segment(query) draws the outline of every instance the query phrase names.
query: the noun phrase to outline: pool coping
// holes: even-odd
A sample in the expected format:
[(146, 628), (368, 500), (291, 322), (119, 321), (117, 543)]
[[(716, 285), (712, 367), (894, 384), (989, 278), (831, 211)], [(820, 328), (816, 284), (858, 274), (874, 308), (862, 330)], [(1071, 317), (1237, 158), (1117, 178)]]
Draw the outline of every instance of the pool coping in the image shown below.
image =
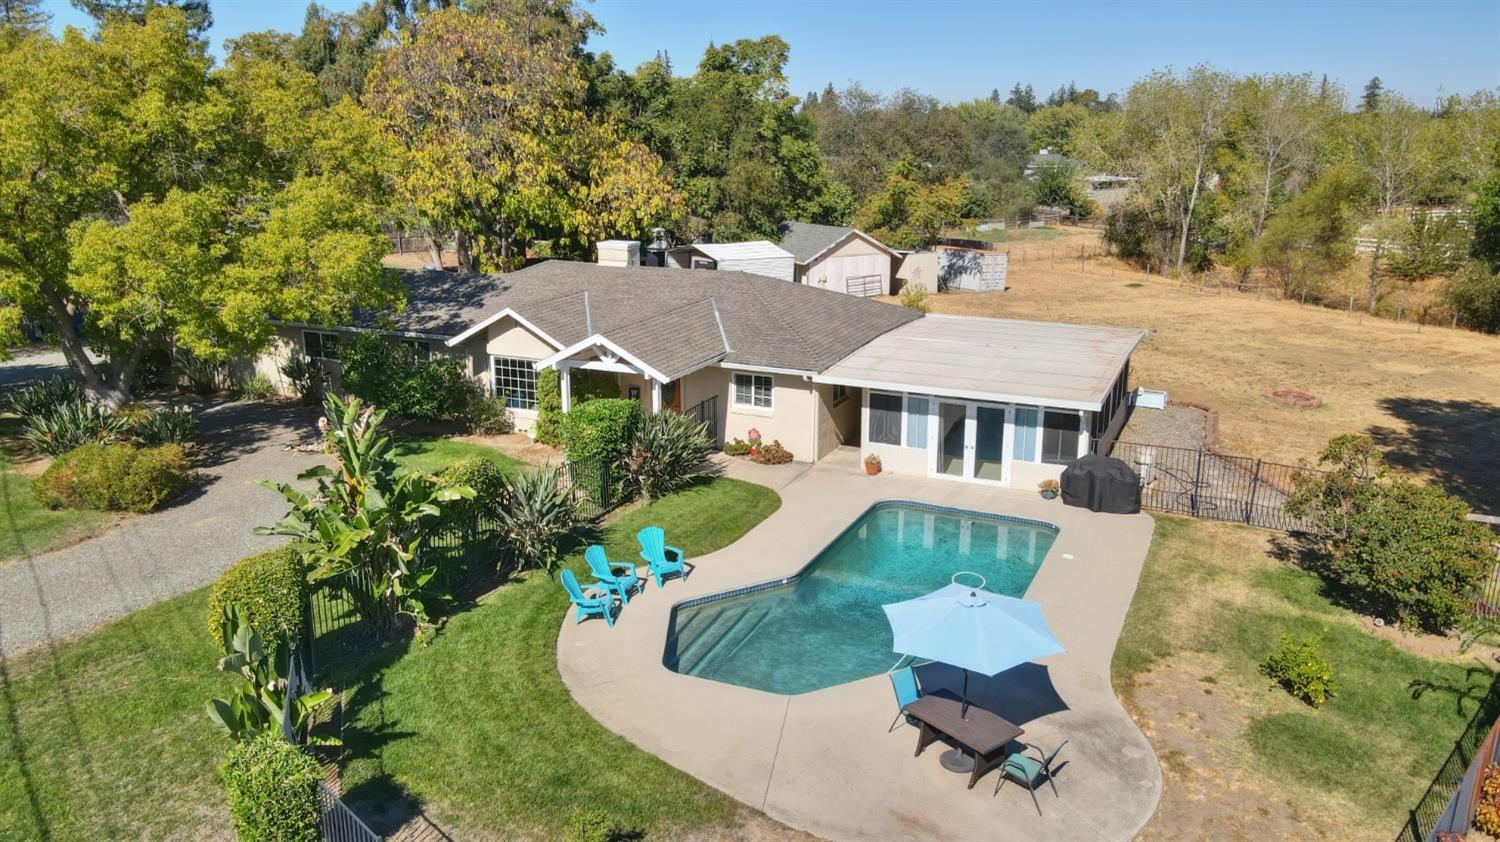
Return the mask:
[[(624, 608), (614, 628), (592, 621), (575, 625), (571, 611), (562, 619), (558, 642), (558, 671), (575, 700), (604, 726), (686, 772), (788, 825), (831, 839), (1129, 839), (1150, 819), (1161, 791), (1161, 771), (1150, 745), (1120, 704), (1111, 687), (1109, 664), (1155, 525), (1148, 516), (1101, 515), (1045, 502), (1032, 493), (889, 475), (866, 478), (855, 459), (847, 466), (825, 460), (784, 485), (782, 508), (730, 547), (691, 560), (697, 567), (686, 582), (668, 581), (664, 595), (653, 584)], [(792, 577), (877, 502), (896, 501), (991, 517), (1008, 517), (1059, 530), (1025, 596), (1044, 603), (1051, 627), (1070, 651), (1048, 659), (1024, 678), (979, 689), (1005, 701), (1002, 709), (1027, 730), (1026, 738), (1050, 747), (1067, 738), (1069, 766), (1057, 779), (1061, 798), (1041, 794), (1043, 815), (1038, 818), (1023, 788), (1007, 787), (992, 797), (993, 772), (971, 791), (937, 765), (934, 749), (912, 759), (915, 730), (903, 725), (888, 731), (895, 708), (889, 683), (882, 674), (797, 695), (784, 695), (672, 672), (662, 661), (671, 614), (682, 604)], [(1018, 716), (1013, 712), (1050, 692), (1062, 707)]]

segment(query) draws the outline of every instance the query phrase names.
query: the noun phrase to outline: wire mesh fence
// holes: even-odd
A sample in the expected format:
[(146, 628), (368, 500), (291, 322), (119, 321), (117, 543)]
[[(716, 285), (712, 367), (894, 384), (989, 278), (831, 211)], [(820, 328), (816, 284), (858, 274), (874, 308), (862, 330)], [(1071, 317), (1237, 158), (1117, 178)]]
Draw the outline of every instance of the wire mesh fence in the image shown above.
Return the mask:
[(1186, 448), (1128, 442), (1094, 440), (1093, 452), (1121, 459), (1131, 466), (1140, 477), (1143, 508), (1207, 519), (1229, 521), (1289, 532), (1306, 531), (1311, 525), (1306, 518), (1299, 518), (1286, 510), (1286, 502), (1294, 489), (1293, 478), (1299, 471), (1312, 475), (1320, 472), (1298, 466), (1270, 462), (1252, 457), (1227, 455), (1203, 448)]

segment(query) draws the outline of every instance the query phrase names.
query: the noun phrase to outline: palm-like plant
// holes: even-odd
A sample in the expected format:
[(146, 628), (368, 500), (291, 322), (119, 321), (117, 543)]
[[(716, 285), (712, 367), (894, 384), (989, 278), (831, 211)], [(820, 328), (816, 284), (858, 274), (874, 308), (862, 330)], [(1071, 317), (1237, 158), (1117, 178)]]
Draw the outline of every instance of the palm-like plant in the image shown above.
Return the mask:
[(56, 457), (89, 443), (112, 443), (124, 437), (129, 427), (128, 419), (84, 398), (76, 398), (61, 403), (48, 412), (26, 418), (22, 435), (35, 450), (45, 455)]
[[(289, 659), (290, 643), (282, 637), (269, 647), (251, 624), (242, 608), (237, 603), (224, 606), (221, 619), (225, 656), (216, 664), (219, 670), (240, 676), (246, 683), (237, 687), (228, 699), (212, 698), (206, 703), (205, 711), (210, 720), (225, 730), (237, 741), (246, 739), (261, 731), (272, 730), (285, 735), (302, 734), (319, 708), (330, 700), (334, 693), (329, 689), (301, 693), (288, 700), (289, 685), (279, 664)], [(337, 743), (334, 738), (313, 738), (313, 742), (324, 744)]]
[(505, 479), (502, 493), (502, 501), (497, 513), (511, 553), (518, 567), (538, 567), (550, 574), (556, 569), (560, 556), (560, 542), (578, 526), (578, 516), (575, 503), (570, 492), (562, 486), (560, 471), (554, 468), (540, 468)]
[(299, 474), (298, 480), (316, 482), (316, 492), (310, 495), (288, 484), (261, 481), (278, 492), (291, 504), (291, 511), (274, 526), (256, 528), (256, 533), (292, 536), (294, 549), (322, 574), (356, 572), (345, 579), (345, 589), (365, 617), (393, 625), (398, 615), (408, 615), (421, 626), (429, 622), (422, 598), (441, 596), (426, 590), (437, 568), (422, 561), (422, 547), (440, 522), (441, 507), (447, 502), (474, 497), (474, 491), (466, 486), (441, 484), (433, 476), (396, 464), (391, 439), (378, 431), (385, 414), (353, 398), (327, 397), (324, 417), (319, 423), (339, 464), (337, 470), (321, 465)]

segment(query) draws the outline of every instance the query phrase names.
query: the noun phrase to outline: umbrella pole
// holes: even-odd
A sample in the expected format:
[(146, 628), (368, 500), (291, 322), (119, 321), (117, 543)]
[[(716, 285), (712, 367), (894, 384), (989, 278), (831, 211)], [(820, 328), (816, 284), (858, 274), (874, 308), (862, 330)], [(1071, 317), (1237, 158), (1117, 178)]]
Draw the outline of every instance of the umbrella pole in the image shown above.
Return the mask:
[[(976, 759), (965, 750), (961, 748), (955, 747), (947, 750), (940, 757), (940, 765), (947, 770), (959, 773), (968, 773), (973, 770)], [(969, 670), (963, 669), (963, 677), (961, 711), (961, 718), (966, 718), (968, 705), (967, 690), (969, 675)]]

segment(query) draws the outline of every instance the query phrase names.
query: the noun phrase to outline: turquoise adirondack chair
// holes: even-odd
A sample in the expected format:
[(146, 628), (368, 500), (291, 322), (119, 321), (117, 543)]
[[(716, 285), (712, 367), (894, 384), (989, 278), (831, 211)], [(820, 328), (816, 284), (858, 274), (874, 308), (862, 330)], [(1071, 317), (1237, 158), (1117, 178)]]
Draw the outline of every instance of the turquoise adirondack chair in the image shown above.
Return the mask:
[(665, 544), (664, 532), (660, 527), (648, 526), (640, 531), (637, 536), (641, 549), (641, 556), (647, 563), (659, 589), (663, 586), (664, 576), (676, 574), (685, 580), (689, 572), (683, 550)]
[(561, 574), (562, 583), (573, 605), (578, 608), (574, 623), (578, 623), (589, 616), (599, 615), (605, 618), (611, 628), (614, 622), (614, 598), (607, 590), (598, 595), (586, 594), (571, 571), (564, 569)]
[(603, 546), (595, 544), (586, 548), (585, 557), (591, 573), (600, 585), (618, 595), (623, 605), (628, 605), (629, 595), (640, 582), (634, 565), (626, 563), (609, 561)]
[(893, 731), (904, 717), (912, 721), (905, 713), (905, 707), (920, 698), (922, 694), (913, 670), (911, 666), (906, 666), (888, 673), (898, 705), (898, 712), (888, 732)]

